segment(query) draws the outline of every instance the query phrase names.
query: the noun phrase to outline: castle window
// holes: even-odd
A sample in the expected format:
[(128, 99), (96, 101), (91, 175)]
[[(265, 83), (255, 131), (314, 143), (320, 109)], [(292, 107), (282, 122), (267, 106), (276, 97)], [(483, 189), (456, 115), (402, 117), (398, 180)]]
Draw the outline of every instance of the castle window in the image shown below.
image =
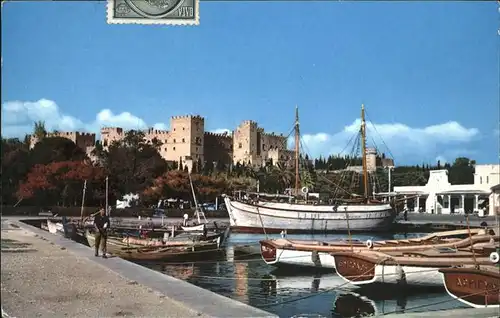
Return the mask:
[(176, 128), (175, 128), (172, 130), (176, 131)]
[(164, 148), (165, 153), (167, 150), (167, 148)]
[(174, 139), (173, 142), (176, 143), (176, 139)]
[(185, 127), (183, 127), (183, 130), (185, 130)]
[(185, 139), (183, 138), (182, 137), (182, 142), (185, 143)]
[(198, 152), (199, 151), (199, 147), (196, 147), (196, 151)]
[(262, 144), (262, 150), (266, 150), (265, 144)]
[(242, 148), (242, 143), (239, 143), (239, 146), (237, 147)]
[(174, 152), (176, 149), (174, 146), (173, 148)]

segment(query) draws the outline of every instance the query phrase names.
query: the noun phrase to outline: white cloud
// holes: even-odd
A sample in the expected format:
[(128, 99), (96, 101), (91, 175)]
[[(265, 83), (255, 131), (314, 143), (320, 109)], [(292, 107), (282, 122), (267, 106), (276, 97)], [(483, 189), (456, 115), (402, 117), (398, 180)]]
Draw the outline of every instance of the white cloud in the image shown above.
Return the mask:
[[(381, 124), (367, 123), (367, 146), (376, 147), (381, 152), (394, 156), (396, 160), (404, 158), (404, 161), (419, 162), (440, 156), (448, 157), (453, 149), (460, 145), (465, 153), (471, 153), (463, 147), (479, 135), (479, 130), (475, 128), (467, 128), (454, 121), (423, 127), (411, 127), (401, 123)], [(353, 151), (355, 137), (360, 128), (361, 120), (357, 118), (353, 123), (345, 127), (339, 132), (332, 134), (324, 133), (308, 134), (302, 135), (302, 141), (305, 152), (314, 157), (321, 155), (337, 154), (339, 153), (348, 154)], [(289, 145), (294, 146), (293, 137), (289, 141)]]
[[(54, 101), (46, 99), (42, 99), (33, 102), (27, 101), (11, 101), (3, 103), (1, 112), (2, 118), (2, 135), (5, 137), (21, 137), (32, 132), (34, 121), (44, 121), (47, 130), (70, 131), (78, 130), (99, 133), (100, 127), (121, 127), (127, 129), (146, 129), (148, 126), (144, 120), (128, 112), (124, 112), (117, 114), (108, 109), (104, 109), (100, 111), (92, 122), (85, 123), (74, 117), (63, 113)], [(152, 126), (158, 129), (166, 129), (167, 125), (163, 123), (157, 123)]]

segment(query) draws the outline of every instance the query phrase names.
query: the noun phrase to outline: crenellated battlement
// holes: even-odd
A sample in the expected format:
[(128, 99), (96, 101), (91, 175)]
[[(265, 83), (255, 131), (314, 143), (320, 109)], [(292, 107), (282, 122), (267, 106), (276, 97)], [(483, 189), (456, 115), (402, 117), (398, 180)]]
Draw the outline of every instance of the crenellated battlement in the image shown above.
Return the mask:
[(244, 120), (240, 125), (240, 127), (244, 127), (248, 126), (257, 128), (257, 122), (256, 122), (252, 120)]
[(205, 137), (206, 136), (218, 138), (232, 138), (232, 131), (231, 133), (229, 132), (218, 133), (210, 132), (204, 132)]
[(192, 119), (193, 119), (205, 122), (204, 121), (204, 117), (203, 117), (199, 115), (182, 115), (178, 116), (172, 116), (171, 119), (174, 120)]
[(279, 135), (274, 132), (271, 132), (267, 133), (263, 132), (263, 136), (270, 138), (281, 139), (286, 139), (282, 133), (280, 134)]
[(152, 127), (153, 128), (149, 128), (143, 132), (147, 135), (151, 135), (164, 136), (168, 137), (170, 135), (170, 131), (166, 130), (161, 130), (155, 129)]
[(123, 128), (119, 127), (103, 127), (100, 130), (102, 135), (102, 133), (111, 133), (122, 134), (123, 132)]

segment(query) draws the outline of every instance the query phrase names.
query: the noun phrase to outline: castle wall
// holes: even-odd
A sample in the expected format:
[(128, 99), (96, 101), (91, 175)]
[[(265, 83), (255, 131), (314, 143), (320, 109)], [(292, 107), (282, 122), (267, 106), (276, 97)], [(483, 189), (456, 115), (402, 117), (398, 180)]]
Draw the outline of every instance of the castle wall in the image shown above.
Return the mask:
[(206, 162), (219, 162), (226, 165), (232, 163), (233, 147), (233, 138), (232, 134), (225, 133), (217, 134), (209, 132), (204, 132), (204, 156)]
[(170, 132), (165, 130), (159, 130), (151, 128), (148, 129), (144, 131), (146, 141), (151, 144), (158, 143), (158, 148), (157, 146), (158, 151), (162, 157), (166, 160), (167, 160), (168, 147), (170, 136)]
[[(48, 133), (45, 138), (58, 137), (65, 138), (70, 140), (83, 150), (86, 151), (87, 147), (94, 147), (96, 140), (96, 134), (92, 133), (76, 132), (56, 132), (52, 133)], [(32, 134), (30, 137), (30, 150), (34, 147), (39, 140)]]
[(118, 127), (103, 127), (105, 128), (101, 128), (101, 142), (104, 149), (107, 149), (114, 141), (118, 141), (124, 138), (125, 137), (125, 133), (122, 128)]
[[(186, 165), (190, 169), (201, 160), (202, 165), (206, 162), (219, 162), (224, 164), (237, 163), (248, 165), (249, 163), (256, 168), (263, 166), (271, 158), (274, 164), (280, 162), (288, 162), (290, 157), (294, 156), (292, 151), (286, 150), (287, 144), (287, 138), (282, 135), (277, 135), (273, 133), (265, 133), (263, 128), (259, 128), (256, 122), (248, 120), (242, 122), (232, 134), (225, 133), (217, 134), (205, 131), (204, 118), (200, 116), (185, 115), (171, 117), (170, 130), (159, 130), (151, 128), (144, 131), (145, 141), (151, 144), (157, 143), (158, 151), (163, 158), (168, 161), (181, 163), (183, 169)], [(86, 151), (89, 156), (95, 147), (95, 134), (75, 132), (50, 133), (48, 136), (57, 136), (69, 139)], [(101, 131), (101, 144), (105, 150), (114, 142), (122, 140), (127, 133), (122, 127), (103, 127)], [(31, 140), (31, 148), (38, 142), (34, 136), (30, 136)]]

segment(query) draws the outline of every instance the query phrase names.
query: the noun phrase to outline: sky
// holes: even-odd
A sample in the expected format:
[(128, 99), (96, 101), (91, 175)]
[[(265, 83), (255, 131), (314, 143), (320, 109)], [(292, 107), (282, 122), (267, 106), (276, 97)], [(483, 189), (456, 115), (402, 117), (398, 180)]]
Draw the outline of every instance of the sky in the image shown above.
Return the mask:
[(201, 1), (199, 26), (112, 25), (106, 23), (106, 2), (36, 2), (4, 3), (2, 10), (2, 108), (2, 137), (21, 137), (33, 130), (33, 121), (44, 120), (49, 130), (70, 131), (75, 130), (97, 132), (104, 126), (117, 126), (129, 129), (152, 127), (168, 129), (170, 117), (176, 115), (198, 114), (205, 117), (205, 130), (218, 132), (235, 129), (244, 120), (252, 119), (266, 130), (287, 134), (293, 126), (295, 106), (299, 107), (301, 131), (306, 152), (313, 157), (339, 154), (359, 128), (361, 103), (366, 106), (368, 123), (368, 143), (394, 158), (397, 165), (443, 162), (452, 162), (457, 156), (466, 156), (480, 163), (499, 163), (499, 83), (500, 13), (496, 2), (246, 2), (207, 2)]

